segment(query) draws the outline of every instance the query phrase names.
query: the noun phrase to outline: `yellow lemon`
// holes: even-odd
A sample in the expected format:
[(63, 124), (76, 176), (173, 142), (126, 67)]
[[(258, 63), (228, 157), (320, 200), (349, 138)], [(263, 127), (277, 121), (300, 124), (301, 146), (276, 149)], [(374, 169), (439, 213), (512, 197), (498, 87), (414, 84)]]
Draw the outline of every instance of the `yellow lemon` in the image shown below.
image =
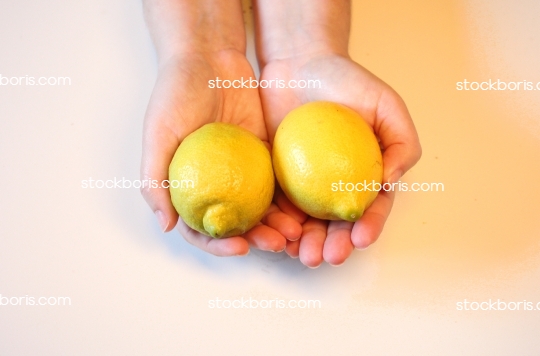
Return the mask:
[(359, 114), (345, 106), (328, 102), (311, 102), (292, 110), (284, 119), (278, 128), (273, 145), (273, 164), (276, 177), (282, 189), (292, 203), (311, 216), (322, 219), (355, 221), (359, 219), (378, 194), (376, 183), (381, 184), (383, 171), (381, 151), (377, 140), (371, 128)]
[(249, 230), (260, 221), (271, 202), (274, 190), (274, 179), (270, 154), (262, 141), (250, 132), (238, 126), (224, 123), (212, 123), (204, 126), (187, 136), (177, 150), (169, 167), (170, 192), (173, 205), (186, 224), (195, 230), (215, 238), (221, 238), (239, 235)]

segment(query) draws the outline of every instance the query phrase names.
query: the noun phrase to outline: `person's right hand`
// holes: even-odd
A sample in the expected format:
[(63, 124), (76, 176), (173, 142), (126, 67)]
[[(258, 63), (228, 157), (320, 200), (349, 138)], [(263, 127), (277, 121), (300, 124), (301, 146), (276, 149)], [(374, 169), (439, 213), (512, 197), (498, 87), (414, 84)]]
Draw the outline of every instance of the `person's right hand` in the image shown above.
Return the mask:
[[(303, 104), (313, 101), (328, 101), (343, 104), (358, 112), (372, 128), (375, 135), (379, 138), (383, 154), (383, 182), (397, 182), (401, 176), (417, 162), (421, 155), (421, 148), (416, 130), (403, 100), (392, 88), (347, 56), (336, 54), (297, 56), (280, 59), (266, 64), (262, 71), (261, 79), (280, 78), (286, 83), (316, 80), (321, 84), (321, 88), (266, 88), (260, 90), (266, 122), (271, 143), (281, 121), (290, 111)], [(340, 265), (348, 258), (354, 248), (364, 249), (377, 240), (390, 213), (394, 198), (394, 192), (382, 190), (356, 223), (337, 220), (329, 221), (298, 215), (298, 222), (303, 224), (302, 237), (298, 240), (288, 242), (286, 252), (293, 257), (300, 257), (301, 262), (310, 267), (317, 267), (324, 261), (334, 265)], [(291, 203), (283, 196), (277, 203), (280, 208), (295, 217)]]
[[(158, 78), (149, 104), (144, 123), (143, 152), (141, 175), (143, 180), (167, 181), (169, 165), (176, 150), (185, 137), (205, 124), (213, 122), (224, 122), (236, 124), (252, 132), (268, 145), (268, 139), (257, 89), (229, 89), (209, 88), (209, 81), (218, 78), (231, 80), (254, 77), (253, 71), (244, 54), (234, 50), (223, 50), (215, 52), (191, 53), (170, 59), (160, 65)], [(188, 242), (214, 255), (225, 256), (244, 255), (249, 252), (249, 243), (255, 248), (277, 252), (284, 250), (286, 245), (286, 237), (290, 239), (299, 238), (302, 230), (300, 224), (284, 213), (273, 203), (262, 222), (243, 235), (224, 239), (213, 239), (190, 228), (180, 219), (171, 202), (169, 190), (165, 188), (144, 188), (142, 194), (156, 215), (162, 230), (166, 232), (174, 228), (178, 221), (178, 230)]]

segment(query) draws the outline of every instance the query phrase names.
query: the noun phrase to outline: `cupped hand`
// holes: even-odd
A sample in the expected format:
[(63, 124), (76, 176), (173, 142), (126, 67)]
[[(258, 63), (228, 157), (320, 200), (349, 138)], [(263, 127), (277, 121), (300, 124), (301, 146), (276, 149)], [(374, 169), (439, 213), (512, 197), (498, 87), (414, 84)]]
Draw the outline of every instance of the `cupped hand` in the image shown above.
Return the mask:
[[(209, 81), (218, 78), (231, 80), (254, 77), (253, 71), (244, 54), (234, 50), (223, 50), (216, 52), (191, 53), (168, 59), (160, 64), (158, 78), (145, 116), (143, 136), (143, 154), (141, 168), (141, 179), (161, 182), (168, 179), (168, 167), (177, 148), (185, 137), (205, 124), (215, 122), (224, 122), (236, 124), (252, 132), (264, 142), (268, 143), (268, 136), (263, 118), (260, 99), (257, 89), (243, 88), (209, 88)], [(214, 255), (225, 256), (246, 255), (249, 251), (249, 245), (262, 250), (281, 251), (286, 247), (286, 238), (293, 239), (300, 237), (302, 226), (273, 203), (262, 222), (243, 235), (222, 239), (214, 239), (189, 228), (179, 217), (172, 204), (168, 189), (164, 188), (152, 188), (147, 185), (142, 191), (143, 196), (154, 212), (163, 231), (170, 231), (176, 226), (184, 238), (190, 243)]]
[[(280, 123), (288, 112), (297, 107), (308, 102), (324, 100), (343, 104), (355, 110), (370, 124), (379, 140), (383, 155), (383, 182), (395, 182), (421, 158), (421, 148), (416, 130), (404, 102), (392, 88), (361, 66), (345, 56), (334, 54), (321, 54), (310, 56), (301, 56), (274, 60), (264, 65), (261, 75), (261, 80), (282, 79), (287, 86), (294, 79), (293, 85), (312, 84), (309, 88), (277, 88), (276, 86), (260, 89), (261, 100), (268, 133), (271, 142)], [(350, 255), (353, 248), (364, 249), (376, 241), (381, 232), (392, 207), (395, 192), (380, 191), (376, 199), (357, 222), (337, 221), (326, 221), (307, 216), (297, 209), (282, 195), (276, 200), (277, 206), (302, 225), (302, 235), (300, 239), (287, 242), (286, 252), (293, 257), (299, 257), (302, 263), (309, 267), (318, 267), (324, 260), (332, 265), (341, 265)]]

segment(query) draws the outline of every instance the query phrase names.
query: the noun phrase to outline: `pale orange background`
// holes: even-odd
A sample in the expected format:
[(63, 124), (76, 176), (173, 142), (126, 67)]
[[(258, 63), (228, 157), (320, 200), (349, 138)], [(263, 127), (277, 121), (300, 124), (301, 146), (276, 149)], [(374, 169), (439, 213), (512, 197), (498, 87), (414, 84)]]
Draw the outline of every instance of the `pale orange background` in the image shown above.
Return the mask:
[[(156, 74), (155, 55), (145, 27), (139, 1), (21, 1), (0, 5), (0, 74), (4, 76), (71, 76), (71, 87), (0, 87), (0, 294), (7, 296), (70, 296), (72, 307), (0, 307), (0, 355), (85, 355), (108, 354), (151, 355), (241, 354), (254, 355), (298, 354), (465, 355), (539, 355), (540, 311), (456, 311), (456, 302), (496, 300), (540, 302), (540, 209), (540, 91), (456, 91), (456, 81), (469, 80), (540, 81), (540, 3), (536, 1), (483, 0), (461, 1), (353, 1), (352, 57), (394, 87), (404, 98), (415, 121), (424, 150), (423, 158), (403, 179), (408, 182), (443, 182), (445, 192), (399, 193), (395, 208), (379, 241), (366, 251), (356, 251), (342, 267), (311, 270), (285, 256), (253, 251), (247, 258), (214, 258), (188, 245), (176, 232), (163, 234), (137, 190), (81, 189), (82, 179), (138, 178), (142, 119)], [(250, 298), (321, 299), (320, 310), (280, 309), (208, 309), (208, 299)]]

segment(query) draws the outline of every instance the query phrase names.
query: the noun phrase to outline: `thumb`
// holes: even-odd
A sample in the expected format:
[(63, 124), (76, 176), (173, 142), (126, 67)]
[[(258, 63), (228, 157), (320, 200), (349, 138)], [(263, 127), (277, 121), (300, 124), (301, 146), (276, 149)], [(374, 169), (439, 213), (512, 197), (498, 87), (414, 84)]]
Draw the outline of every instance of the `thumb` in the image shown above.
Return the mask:
[(154, 213), (163, 232), (167, 232), (171, 230), (176, 226), (178, 219), (178, 215), (172, 204), (167, 182), (163, 182), (168, 179), (168, 171), (169, 165), (179, 144), (178, 140), (172, 135), (160, 134), (159, 131), (152, 128), (147, 128), (144, 130), (143, 147), (143, 153), (141, 165), (141, 178), (145, 183), (141, 189), (142, 195)]
[(413, 166), (414, 166), (421, 156), (421, 151), (420, 146), (416, 147), (408, 143), (395, 143), (384, 149), (383, 156), (383, 165), (384, 169), (383, 178), (383, 182), (393, 183), (398, 182), (405, 172), (409, 170)]
[(422, 151), (418, 136), (411, 117), (404, 102), (398, 94), (392, 90), (383, 95), (377, 111), (377, 118), (376, 131), (380, 138), (383, 149), (383, 164), (384, 170), (383, 177), (383, 181), (393, 183), (397, 182), (401, 176), (419, 161)]

